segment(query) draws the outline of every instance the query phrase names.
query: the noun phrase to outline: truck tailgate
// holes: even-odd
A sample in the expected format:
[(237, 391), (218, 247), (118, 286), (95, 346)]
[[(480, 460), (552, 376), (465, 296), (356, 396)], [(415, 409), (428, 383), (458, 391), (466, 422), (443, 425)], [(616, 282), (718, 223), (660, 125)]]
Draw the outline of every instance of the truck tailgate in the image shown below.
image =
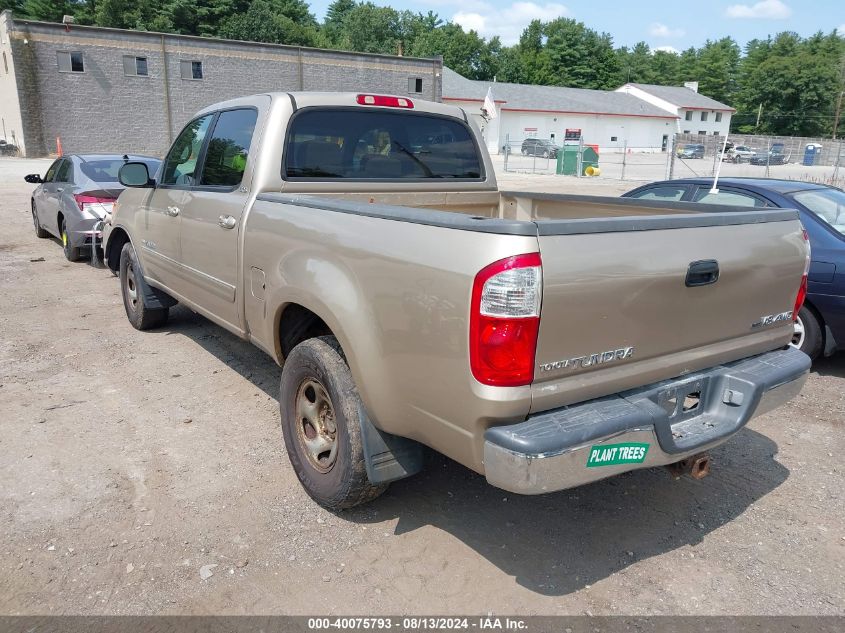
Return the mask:
[(543, 274), (542, 306), (536, 358), (532, 411), (541, 411), (612, 393), (771, 350), (788, 343), (792, 334), (792, 312), (808, 252), (796, 211), (767, 210), (595, 220), (538, 221)]

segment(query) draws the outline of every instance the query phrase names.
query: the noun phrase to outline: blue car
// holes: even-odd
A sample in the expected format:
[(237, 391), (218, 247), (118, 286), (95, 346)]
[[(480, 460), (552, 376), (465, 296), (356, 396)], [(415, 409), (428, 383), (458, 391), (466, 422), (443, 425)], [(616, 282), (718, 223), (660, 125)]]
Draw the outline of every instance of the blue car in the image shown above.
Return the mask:
[(775, 179), (723, 178), (718, 181), (718, 193), (711, 193), (713, 178), (692, 178), (651, 183), (630, 191), (622, 196), (631, 198), (696, 202), (760, 208), (769, 207), (797, 209), (809, 237), (812, 251), (807, 298), (797, 317), (793, 344), (813, 358), (834, 353), (838, 349), (845, 349), (845, 191), (821, 184)]

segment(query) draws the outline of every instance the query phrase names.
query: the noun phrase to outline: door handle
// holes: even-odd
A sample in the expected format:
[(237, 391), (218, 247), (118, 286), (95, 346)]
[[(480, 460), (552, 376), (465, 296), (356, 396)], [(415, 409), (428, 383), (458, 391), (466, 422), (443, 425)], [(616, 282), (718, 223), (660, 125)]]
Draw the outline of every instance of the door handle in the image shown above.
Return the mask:
[(179, 207), (175, 206), (168, 206), (166, 209), (166, 214), (171, 217), (176, 217), (180, 214), (180, 210)]
[(225, 229), (231, 229), (235, 227), (238, 221), (232, 216), (228, 215), (220, 215), (218, 222), (219, 226)]
[(686, 287), (695, 287), (707, 285), (715, 283), (719, 278), (719, 263), (715, 260), (701, 260), (690, 263), (687, 272), (685, 283)]

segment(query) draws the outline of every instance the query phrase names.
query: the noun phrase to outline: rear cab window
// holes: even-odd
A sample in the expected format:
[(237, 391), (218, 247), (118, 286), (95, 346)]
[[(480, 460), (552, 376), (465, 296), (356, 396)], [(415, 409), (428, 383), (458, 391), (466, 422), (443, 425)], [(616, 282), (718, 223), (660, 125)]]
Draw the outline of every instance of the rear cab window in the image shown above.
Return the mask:
[(418, 112), (392, 112), (377, 108), (303, 108), (293, 116), (288, 130), (283, 163), (283, 177), (288, 180), (351, 180), (438, 179), (481, 180), (484, 176), (483, 163), (473, 135), (466, 124), (453, 118)]
[(257, 109), (252, 108), (223, 111), (219, 114), (207, 147), (199, 185), (206, 186), (235, 187), (241, 184), (246, 166), (250, 146), (258, 115)]

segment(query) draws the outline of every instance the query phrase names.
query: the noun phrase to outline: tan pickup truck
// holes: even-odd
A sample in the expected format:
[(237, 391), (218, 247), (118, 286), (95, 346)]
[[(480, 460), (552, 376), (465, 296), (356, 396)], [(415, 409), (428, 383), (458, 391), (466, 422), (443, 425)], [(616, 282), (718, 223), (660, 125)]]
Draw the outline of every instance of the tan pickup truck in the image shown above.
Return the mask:
[(537, 494), (568, 488), (633, 469), (672, 464), (706, 464), (695, 457), (738, 432), (750, 418), (795, 397), (807, 377), (810, 359), (787, 346), (805, 287), (809, 248), (795, 211), (774, 209), (746, 210), (723, 206), (498, 191), (491, 161), (466, 111), (456, 107), (392, 96), (326, 93), (277, 93), (232, 100), (203, 109), (181, 132), (155, 175), (142, 163), (126, 163), (119, 176), (125, 186), (105, 231), (105, 260), (119, 275), (127, 317), (138, 330), (164, 326), (170, 306), (180, 302), (261, 348), (283, 367), (279, 399), (286, 450), (300, 480), (313, 499), (329, 507), (347, 507), (372, 499), (392, 481), (419, 471), (425, 445), (484, 475), (491, 484), (516, 493)]

